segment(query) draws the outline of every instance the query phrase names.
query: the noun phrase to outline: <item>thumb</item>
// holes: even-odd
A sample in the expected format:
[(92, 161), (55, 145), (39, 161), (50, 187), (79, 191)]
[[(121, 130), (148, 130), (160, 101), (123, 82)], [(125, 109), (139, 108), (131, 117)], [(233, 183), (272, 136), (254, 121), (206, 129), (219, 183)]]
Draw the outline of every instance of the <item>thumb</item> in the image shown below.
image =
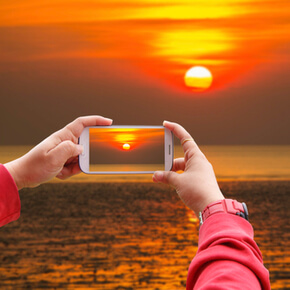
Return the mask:
[(83, 148), (81, 145), (73, 143), (72, 141), (66, 140), (57, 145), (55, 148), (50, 151), (49, 150), (49, 154), (53, 160), (58, 160), (59, 163), (64, 164), (71, 158), (76, 156), (82, 153), (83, 149)]
[(158, 182), (171, 185), (175, 187), (176, 187), (178, 179), (179, 174), (175, 172), (171, 171), (156, 171), (155, 173), (154, 171), (153, 180), (154, 182)]

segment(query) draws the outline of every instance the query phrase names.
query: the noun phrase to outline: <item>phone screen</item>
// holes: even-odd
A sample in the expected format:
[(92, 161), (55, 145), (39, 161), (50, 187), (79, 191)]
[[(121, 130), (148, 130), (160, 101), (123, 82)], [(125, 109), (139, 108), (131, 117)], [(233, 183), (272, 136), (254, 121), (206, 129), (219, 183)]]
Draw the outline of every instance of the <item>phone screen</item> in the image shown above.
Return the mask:
[(89, 154), (89, 170), (92, 172), (106, 172), (143, 171), (149, 171), (164, 170), (164, 161), (165, 157), (164, 148), (164, 136), (165, 132), (164, 128), (89, 128), (89, 141), (90, 145)]

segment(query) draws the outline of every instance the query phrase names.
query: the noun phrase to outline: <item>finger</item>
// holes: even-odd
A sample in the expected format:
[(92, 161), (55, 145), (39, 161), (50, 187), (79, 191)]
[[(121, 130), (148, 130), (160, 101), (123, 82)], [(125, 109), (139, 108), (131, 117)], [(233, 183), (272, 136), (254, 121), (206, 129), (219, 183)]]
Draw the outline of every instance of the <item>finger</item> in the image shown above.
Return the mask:
[(80, 117), (76, 119), (65, 127), (64, 129), (69, 131), (70, 132), (71, 132), (74, 137), (79, 138), (84, 128), (90, 126), (108, 126), (112, 124), (112, 119), (107, 118), (100, 116), (86, 116), (84, 117)]
[(153, 175), (153, 180), (154, 182), (158, 182), (166, 184), (169, 184), (175, 187), (176, 187), (178, 179), (179, 174), (175, 172), (171, 171), (155, 171)]
[(47, 146), (45, 147), (52, 148), (56, 146), (60, 143), (67, 140), (70, 140), (76, 144), (78, 143), (78, 139), (80, 136), (84, 128), (88, 126), (94, 126), (98, 125), (103, 126), (108, 126), (112, 124), (112, 119), (101, 117), (103, 116), (87, 116), (83, 117), (80, 117), (76, 119), (72, 122), (65, 126), (65, 127), (54, 133), (43, 141)]
[(48, 159), (50, 160), (54, 167), (63, 167), (65, 163), (73, 157), (75, 157), (82, 153), (83, 149), (84, 148), (80, 145), (74, 143), (71, 141), (67, 140), (58, 144), (58, 145), (48, 152)]
[(185, 152), (190, 149), (191, 150), (200, 151), (199, 147), (198, 146), (193, 139), (189, 133), (180, 125), (176, 123), (172, 122), (164, 121), (163, 123), (164, 127), (165, 127), (172, 131), (175, 136), (180, 140), (183, 148), (184, 153)]
[(56, 177), (63, 180), (80, 173), (81, 171), (81, 170), (78, 163), (73, 163), (66, 166), (61, 170), (61, 171)]
[(185, 162), (184, 158), (178, 158), (174, 160), (172, 169), (170, 170), (173, 171), (184, 171), (185, 169)]

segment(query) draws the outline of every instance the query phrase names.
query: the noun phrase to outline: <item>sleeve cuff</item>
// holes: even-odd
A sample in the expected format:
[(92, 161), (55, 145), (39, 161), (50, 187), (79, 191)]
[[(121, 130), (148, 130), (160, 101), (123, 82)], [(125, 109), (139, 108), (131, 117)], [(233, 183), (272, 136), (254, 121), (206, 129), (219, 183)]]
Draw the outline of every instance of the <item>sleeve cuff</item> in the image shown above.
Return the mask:
[(18, 219), (20, 215), (20, 211), (21, 207), (19, 194), (14, 180), (11, 175), (5, 167), (4, 165), (0, 164), (0, 226), (3, 226), (9, 223)]

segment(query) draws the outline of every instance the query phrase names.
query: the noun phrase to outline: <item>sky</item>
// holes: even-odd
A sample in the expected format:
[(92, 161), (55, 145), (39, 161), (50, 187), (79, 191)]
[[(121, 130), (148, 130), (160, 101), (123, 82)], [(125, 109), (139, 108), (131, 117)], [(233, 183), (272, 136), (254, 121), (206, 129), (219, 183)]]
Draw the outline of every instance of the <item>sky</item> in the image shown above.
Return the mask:
[[(277, 145), (290, 144), (289, 126), (290, 122), (289, 108), (290, 104), (289, 92), (290, 60), (289, 36), (290, 26), (289, 0), (183, 0), (179, 1), (131, 0), (100, 0), (96, 1), (66, 0), (22, 0), (6, 1), (0, 0), (0, 145), (34, 145), (78, 116), (96, 114), (112, 118), (115, 125), (161, 125), (163, 120), (175, 121), (184, 126), (200, 145)], [(192, 66), (203, 66), (210, 70), (213, 78), (211, 87), (204, 91), (194, 91), (184, 84), (184, 75)]]

